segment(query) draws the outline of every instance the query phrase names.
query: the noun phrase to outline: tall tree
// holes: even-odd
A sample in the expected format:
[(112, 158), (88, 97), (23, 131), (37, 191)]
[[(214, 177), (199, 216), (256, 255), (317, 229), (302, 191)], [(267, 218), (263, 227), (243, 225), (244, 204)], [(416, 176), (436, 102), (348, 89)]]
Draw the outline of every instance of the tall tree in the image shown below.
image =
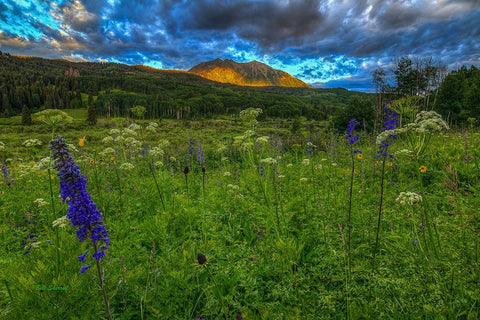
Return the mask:
[(24, 104), (22, 110), (21, 117), (21, 121), (23, 125), (30, 125), (32, 124), (32, 120), (30, 111), (28, 107)]

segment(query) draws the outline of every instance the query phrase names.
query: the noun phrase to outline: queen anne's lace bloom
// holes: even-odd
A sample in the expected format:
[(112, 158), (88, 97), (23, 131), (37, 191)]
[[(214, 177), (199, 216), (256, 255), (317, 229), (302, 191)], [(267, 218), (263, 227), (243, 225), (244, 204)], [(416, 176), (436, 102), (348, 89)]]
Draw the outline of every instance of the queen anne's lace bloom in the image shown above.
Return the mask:
[[(90, 237), (93, 246), (98, 250), (91, 256), (99, 260), (104, 256), (103, 251), (109, 243), (109, 239), (103, 221), (103, 217), (92, 200), (86, 188), (87, 182), (85, 177), (80, 173), (79, 166), (75, 163), (73, 158), (70, 154), (65, 140), (62, 136), (58, 136), (50, 141), (49, 147), (52, 151), (52, 158), (54, 161), (54, 167), (57, 171), (60, 179), (61, 199), (68, 204), (67, 217), (71, 222), (74, 227), (78, 227), (76, 234), (79, 241), (81, 242)], [(102, 242), (106, 245), (98, 246), (99, 242)]]
[(404, 204), (413, 205), (422, 202), (422, 196), (414, 192), (401, 192), (397, 198), (396, 201), (404, 205)]

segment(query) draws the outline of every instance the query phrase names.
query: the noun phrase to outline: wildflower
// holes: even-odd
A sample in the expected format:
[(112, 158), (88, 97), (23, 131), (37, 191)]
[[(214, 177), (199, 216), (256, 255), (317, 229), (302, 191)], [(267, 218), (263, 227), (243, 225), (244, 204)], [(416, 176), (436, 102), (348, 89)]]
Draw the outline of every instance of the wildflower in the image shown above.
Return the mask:
[(4, 176), (4, 179), (7, 180), (9, 179), (9, 174), (5, 163), (3, 161), (2, 164), (2, 172)]
[(26, 139), (22, 144), (23, 146), (28, 148), (30, 147), (41, 146), (43, 144), (42, 141), (41, 141), (37, 139)]
[(316, 147), (311, 141), (308, 141), (306, 144), (305, 151), (311, 156), (313, 156), (313, 151), (315, 146)]
[(361, 153), (357, 153), (357, 159), (362, 159), (363, 157), (363, 155)]
[(388, 163), (387, 161), (387, 166), (392, 167), (393, 165), (393, 164), (390, 160)]
[(352, 146), (359, 138), (359, 134), (357, 133), (354, 137), (353, 135), (354, 129), (355, 131), (355, 125), (360, 124), (359, 122), (354, 119), (351, 119), (349, 122), (347, 129), (347, 134), (345, 138), (345, 139), (349, 141), (350, 146)]
[(102, 143), (107, 144), (109, 144), (113, 142), (114, 140), (112, 136), (106, 136), (108, 137), (104, 137), (102, 140)]
[(421, 195), (414, 192), (401, 192), (397, 198), (396, 201), (403, 205), (405, 204), (412, 205), (422, 202), (422, 197)]
[(115, 158), (113, 155), (110, 159), (111, 163), (112, 162), (116, 159)]
[(91, 267), (91, 265), (84, 265), (86, 266), (82, 266), (80, 270), (80, 273), (84, 273), (85, 271)]
[(200, 253), (198, 253), (197, 258), (199, 264), (202, 265), (207, 261), (207, 260), (204, 254)]
[[(384, 127), (381, 133), (376, 137), (376, 142), (379, 146), (378, 153), (376, 157), (377, 158), (389, 156), (387, 151), (392, 142), (397, 139), (397, 133), (395, 130), (395, 126), (397, 123), (396, 119), (399, 115), (395, 111), (385, 106), (384, 110), (385, 112), (384, 120), (385, 118)], [(390, 157), (394, 157), (391, 154)]]
[(84, 147), (85, 143), (85, 136), (83, 136), (83, 137), (79, 139), (78, 145), (81, 147)]
[(223, 175), (224, 177), (231, 176), (231, 173), (227, 171), (223, 173)]
[(66, 228), (65, 227), (69, 225), (68, 224), (69, 220), (68, 220), (67, 216), (63, 216), (52, 222), (52, 227)]
[(126, 162), (124, 163), (122, 163), (119, 167), (120, 170), (130, 171), (134, 169), (135, 168), (133, 164)]
[(77, 257), (80, 262), (85, 263), (85, 258), (87, 254), (89, 251), (90, 250), (86, 250), (85, 253), (84, 253), (81, 255)]
[(49, 204), (44, 200), (45, 199), (39, 198), (35, 200), (34, 199), (34, 204), (35, 202), (38, 206), (39, 207), (44, 206)]
[(258, 137), (256, 140), (256, 143), (263, 144), (265, 145), (268, 144), (269, 138), (269, 136), (260, 136), (262, 137)]
[(152, 132), (156, 132), (159, 127), (158, 123), (154, 122), (150, 122), (150, 124), (149, 122), (146, 128), (146, 130)]
[(89, 163), (92, 165), (96, 164), (95, 163), (95, 160), (94, 159), (90, 159)]
[(259, 166), (258, 165), (257, 170), (260, 176), (264, 176), (264, 168), (263, 166)]
[(299, 181), (304, 182), (308, 182), (308, 178), (304, 177), (303, 177), (299, 179), (301, 180)]
[(419, 169), (421, 173), (425, 173), (427, 171), (427, 167), (423, 165), (419, 167)]
[[(68, 204), (67, 217), (71, 221), (73, 226), (78, 227), (76, 233), (77, 239), (81, 242), (88, 238), (90, 238), (96, 251), (94, 256), (97, 260), (102, 258), (103, 256), (97, 248), (98, 243), (102, 242), (109, 246), (110, 241), (107, 234), (107, 231), (102, 223), (103, 217), (97, 208), (86, 188), (87, 182), (86, 178), (81, 174), (78, 166), (71, 155), (64, 138), (60, 136), (58, 136), (50, 141), (49, 147), (52, 151), (52, 157), (57, 174), (60, 179), (61, 198)], [(89, 266), (83, 266), (80, 272), (83, 273)]]
[(261, 159), (260, 162), (262, 163), (266, 163), (272, 165), (277, 163), (277, 160), (270, 157), (269, 158)]
[(302, 164), (305, 165), (309, 165), (310, 163), (310, 159), (306, 158), (304, 160), (303, 158)]
[(416, 245), (418, 244), (418, 240), (414, 240), (413, 244)]

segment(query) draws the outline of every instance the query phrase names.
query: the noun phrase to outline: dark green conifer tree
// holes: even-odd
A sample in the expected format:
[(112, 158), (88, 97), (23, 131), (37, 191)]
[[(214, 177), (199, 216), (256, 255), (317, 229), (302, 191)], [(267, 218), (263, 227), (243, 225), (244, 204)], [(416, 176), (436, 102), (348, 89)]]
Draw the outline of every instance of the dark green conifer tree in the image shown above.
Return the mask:
[(32, 124), (32, 120), (29, 108), (24, 104), (22, 109), (21, 118), (22, 125), (30, 125)]

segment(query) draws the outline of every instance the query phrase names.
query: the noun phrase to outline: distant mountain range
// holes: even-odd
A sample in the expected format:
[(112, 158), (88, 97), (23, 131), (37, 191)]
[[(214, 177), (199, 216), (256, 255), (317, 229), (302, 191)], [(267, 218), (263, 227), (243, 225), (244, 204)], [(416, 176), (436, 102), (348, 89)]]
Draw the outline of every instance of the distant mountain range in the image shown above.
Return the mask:
[(229, 59), (224, 60), (216, 59), (211, 61), (200, 63), (189, 70), (189, 72), (213, 81), (244, 86), (255, 86), (259, 87), (274, 86), (282, 87), (305, 88), (311, 88), (311, 86), (283, 71), (271, 67), (263, 63), (257, 61), (253, 61), (245, 63), (239, 63)]

